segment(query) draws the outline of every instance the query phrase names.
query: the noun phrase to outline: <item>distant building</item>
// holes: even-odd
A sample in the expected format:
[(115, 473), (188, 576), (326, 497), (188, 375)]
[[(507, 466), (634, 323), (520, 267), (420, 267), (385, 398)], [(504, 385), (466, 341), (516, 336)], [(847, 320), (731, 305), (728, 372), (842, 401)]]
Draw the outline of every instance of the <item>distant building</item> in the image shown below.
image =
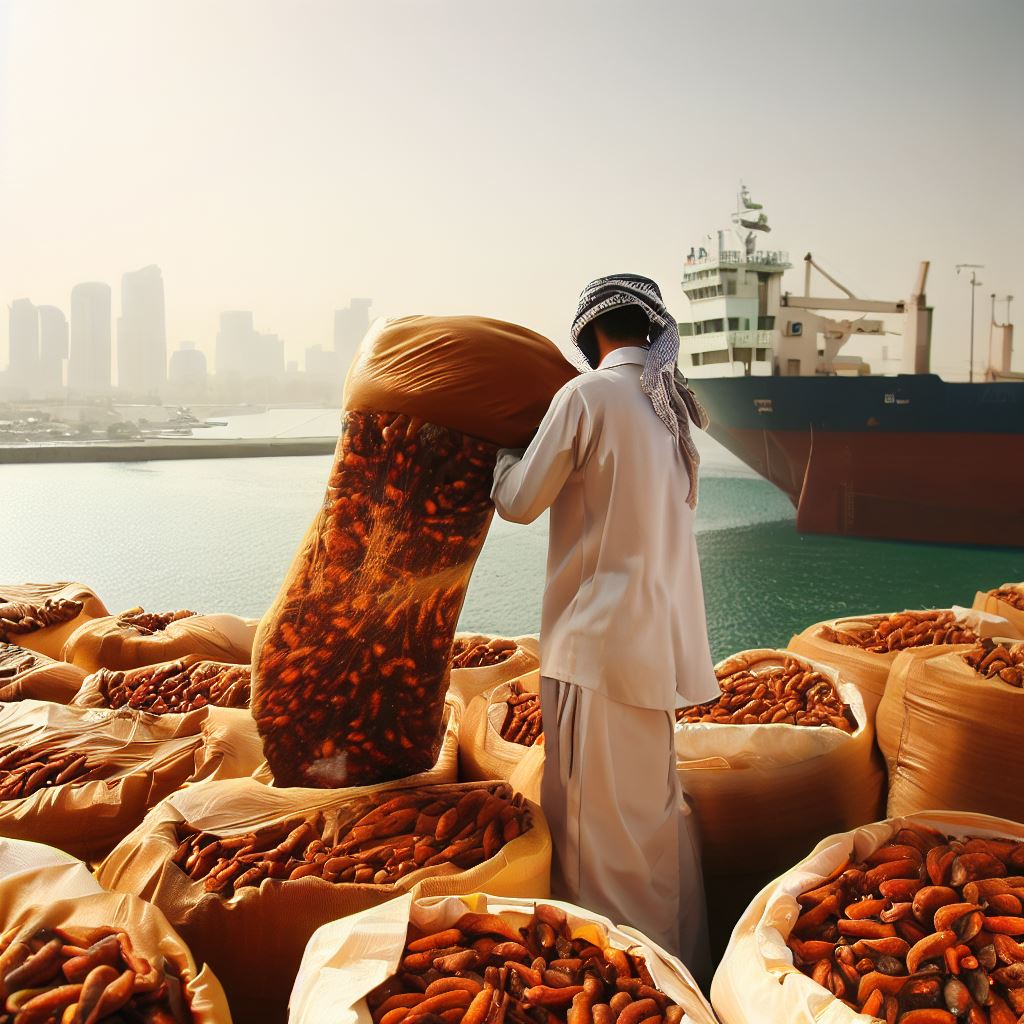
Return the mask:
[(26, 392), (29, 397), (37, 397), (39, 389), (39, 321), (37, 309), (29, 299), (18, 299), (11, 303), (9, 310), (9, 358), (7, 382), (12, 389)]
[(369, 326), (369, 310), (372, 305), (372, 298), (352, 298), (347, 309), (336, 310), (334, 314), (334, 350), (339, 356), (341, 371), (344, 376)]
[(168, 375), (168, 389), (178, 397), (199, 397), (206, 391), (207, 381), (207, 362), (205, 354), (197, 349), (194, 343), (184, 342), (179, 349), (171, 354)]
[(282, 376), (285, 372), (284, 341), (275, 333), (257, 333), (253, 347), (253, 357), (249, 364), (249, 371), (245, 376), (256, 378), (274, 378)]
[(159, 394), (167, 382), (167, 355), (164, 290), (161, 272), (158, 266), (150, 265), (137, 271), (125, 273), (122, 277), (121, 302), (122, 314), (118, 321), (118, 387), (135, 395)]
[(253, 314), (249, 311), (228, 311), (220, 313), (220, 327), (216, 339), (215, 362), (215, 372), (218, 377), (243, 377), (255, 332), (253, 325)]
[(40, 366), (39, 383), (44, 396), (54, 396), (60, 394), (64, 386), (64, 370), (69, 351), (69, 335), (68, 324), (63, 311), (54, 306), (38, 306), (40, 341)]
[(77, 285), (71, 291), (71, 311), (68, 386), (75, 391), (87, 393), (101, 393), (109, 391), (111, 384), (111, 288), (105, 283), (91, 282)]

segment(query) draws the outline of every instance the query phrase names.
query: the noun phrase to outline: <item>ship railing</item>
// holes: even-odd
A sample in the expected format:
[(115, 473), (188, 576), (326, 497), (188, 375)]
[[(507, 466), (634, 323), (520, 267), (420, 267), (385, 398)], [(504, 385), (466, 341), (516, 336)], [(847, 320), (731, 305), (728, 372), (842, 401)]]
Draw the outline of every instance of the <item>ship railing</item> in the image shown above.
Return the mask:
[(719, 265), (736, 266), (745, 264), (766, 265), (774, 266), (779, 265), (789, 266), (789, 254), (785, 251), (756, 251), (752, 256), (748, 257), (741, 250), (723, 250), (718, 253), (686, 258), (685, 266)]

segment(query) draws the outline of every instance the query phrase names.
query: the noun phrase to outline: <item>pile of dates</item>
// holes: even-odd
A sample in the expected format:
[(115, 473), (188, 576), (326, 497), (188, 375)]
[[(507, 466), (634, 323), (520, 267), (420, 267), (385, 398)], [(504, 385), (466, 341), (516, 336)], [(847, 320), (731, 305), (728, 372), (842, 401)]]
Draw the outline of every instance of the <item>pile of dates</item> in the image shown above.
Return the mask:
[(1018, 609), (1024, 611), (1024, 587), (1011, 585), (1006, 586), (988, 591), (989, 595)]
[(127, 610), (116, 617), (119, 625), (130, 627), (143, 636), (165, 630), (170, 624), (179, 620), (197, 615), (193, 610), (183, 610), (161, 613), (147, 613), (141, 606)]
[(13, 929), (0, 937), (0, 1024), (97, 1024), (102, 1021), (136, 1024), (190, 1024), (193, 1015), (184, 1007), (179, 979), (135, 952), (129, 933), (113, 927), (83, 928)]
[(680, 1024), (684, 1010), (657, 988), (642, 956), (582, 938), (573, 939), (562, 909), (538, 903), (527, 926), (517, 928), (502, 915), (467, 913), (446, 930), (424, 935), (411, 926), (399, 972), (366, 996), (374, 1024), (554, 1024)]
[(756, 665), (748, 666), (741, 657), (725, 661), (716, 671), (723, 696), (715, 700), (677, 711), (677, 721), (688, 724), (700, 722), (724, 724), (788, 724), (812, 727), (830, 726), (852, 734), (856, 727), (848, 706), (843, 703), (832, 681), (807, 663), (795, 657), (786, 657), (782, 665), (757, 670)]
[(539, 694), (531, 692), (524, 692), (515, 687), (506, 701), (507, 711), (501, 730), (502, 739), (525, 746), (533, 746), (542, 732), (542, 714)]
[(905, 827), (861, 862), (842, 864), (829, 879), (798, 897), (801, 910), (788, 941), (796, 966), (854, 1010), (896, 1024), (1017, 1024), (1024, 1011), (1024, 843), (1008, 839), (954, 838), (917, 825)]
[(1024, 643), (1018, 643), (1007, 646), (1005, 643), (986, 638), (978, 642), (974, 649), (962, 655), (964, 661), (978, 672), (987, 678), (997, 678), (1004, 682), (1019, 688), (1024, 687)]
[(979, 638), (971, 629), (958, 621), (952, 611), (945, 610), (907, 611), (890, 615), (868, 617), (861, 628), (840, 629), (824, 626), (819, 630), (818, 636), (832, 643), (857, 647), (872, 653), (886, 653), (929, 645), (973, 643)]
[(499, 638), (495, 638), (488, 642), (475, 642), (462, 638), (454, 640), (450, 666), (455, 669), (476, 668), (500, 664), (510, 658), (518, 648), (514, 641)]
[(22, 799), (44, 789), (69, 783), (80, 783), (98, 777), (105, 767), (91, 763), (86, 754), (48, 749), (23, 743), (23, 745), (10, 745), (0, 748), (0, 801)]
[(0, 640), (6, 640), (18, 635), (31, 633), (51, 626), (71, 621), (80, 614), (84, 606), (82, 602), (70, 599), (56, 599), (48, 598), (41, 605), (23, 602), (0, 602)]
[(322, 811), (304, 819), (291, 819), (242, 835), (223, 837), (180, 823), (178, 829), (179, 845), (171, 861), (195, 881), (203, 880), (205, 890), (226, 896), (249, 886), (257, 886), (265, 879), (293, 880), (311, 876), (335, 883), (388, 885), (419, 869), (450, 863), (463, 871), (491, 858), (507, 843), (532, 828), (531, 815), (522, 797), (503, 782), (480, 787), (441, 786), (379, 794), (356, 818), (328, 823)]
[(185, 713), (210, 705), (234, 708), (248, 708), (250, 699), (251, 666), (208, 661), (189, 663), (181, 658), (176, 661), (124, 671), (101, 669), (91, 678), (102, 694), (106, 707), (117, 708), (125, 706), (152, 714)]

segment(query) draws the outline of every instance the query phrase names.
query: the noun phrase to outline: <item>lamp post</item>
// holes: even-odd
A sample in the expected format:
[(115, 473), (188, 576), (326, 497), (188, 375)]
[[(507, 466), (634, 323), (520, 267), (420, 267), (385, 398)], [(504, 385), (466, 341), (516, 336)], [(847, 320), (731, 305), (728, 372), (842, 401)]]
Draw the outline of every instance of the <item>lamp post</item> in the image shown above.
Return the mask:
[(975, 300), (975, 289), (982, 284), (976, 277), (976, 269), (983, 269), (983, 265), (967, 264), (957, 264), (956, 271), (958, 276), (962, 270), (970, 270), (971, 302), (970, 345), (970, 357), (969, 380), (973, 384), (974, 357)]

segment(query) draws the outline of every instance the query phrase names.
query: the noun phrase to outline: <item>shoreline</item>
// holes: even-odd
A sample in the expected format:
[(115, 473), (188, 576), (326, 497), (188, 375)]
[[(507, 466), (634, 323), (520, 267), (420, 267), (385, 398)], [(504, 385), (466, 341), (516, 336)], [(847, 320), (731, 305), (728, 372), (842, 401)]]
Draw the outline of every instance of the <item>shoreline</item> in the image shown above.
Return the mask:
[(172, 439), (158, 438), (135, 442), (98, 442), (90, 444), (0, 446), (0, 464), (124, 462), (218, 458), (242, 458), (307, 456), (331, 454), (336, 450), (337, 438), (329, 437), (310, 438)]

